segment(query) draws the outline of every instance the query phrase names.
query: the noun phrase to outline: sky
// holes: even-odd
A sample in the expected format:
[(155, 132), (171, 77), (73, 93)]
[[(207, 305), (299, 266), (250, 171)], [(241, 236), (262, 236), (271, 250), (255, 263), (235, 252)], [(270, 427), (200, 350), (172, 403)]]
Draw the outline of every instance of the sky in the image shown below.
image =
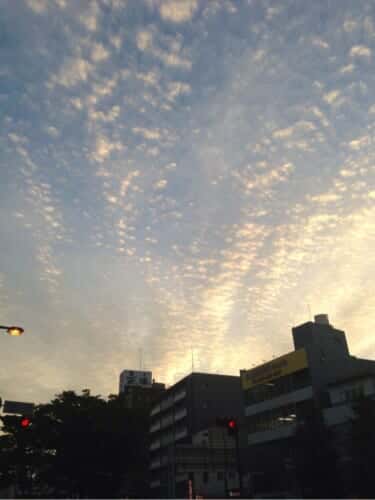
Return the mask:
[(375, 359), (375, 142), (375, 3), (370, 0), (279, 0), (0, 0), (0, 324), (21, 324), (26, 334), (18, 338), (1, 335), (0, 394), (5, 399), (44, 402), (63, 390), (88, 388), (102, 396), (117, 392), (119, 372), (124, 369), (151, 369), (156, 380), (172, 384), (192, 371), (192, 350), (195, 371), (232, 374), (292, 350), (291, 327), (309, 320), (314, 314), (327, 313), (333, 325), (346, 331), (351, 354)]

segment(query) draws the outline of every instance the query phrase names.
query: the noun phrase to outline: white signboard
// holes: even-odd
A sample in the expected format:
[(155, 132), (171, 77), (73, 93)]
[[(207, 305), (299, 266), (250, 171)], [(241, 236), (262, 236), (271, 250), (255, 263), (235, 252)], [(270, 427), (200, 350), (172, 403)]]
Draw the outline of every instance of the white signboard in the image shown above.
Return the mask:
[(135, 385), (148, 386), (152, 385), (152, 372), (150, 371), (128, 370), (124, 370), (120, 376), (120, 391), (123, 392), (126, 386)]

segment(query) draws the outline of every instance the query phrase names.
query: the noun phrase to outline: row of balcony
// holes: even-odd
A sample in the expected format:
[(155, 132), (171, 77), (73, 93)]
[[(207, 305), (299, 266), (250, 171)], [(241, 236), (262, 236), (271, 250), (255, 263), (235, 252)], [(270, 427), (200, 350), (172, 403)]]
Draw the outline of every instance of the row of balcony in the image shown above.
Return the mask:
[(173, 395), (171, 395), (167, 398), (163, 400), (153, 408), (151, 412), (151, 416), (155, 416), (163, 410), (170, 408), (172, 406), (177, 402), (185, 398), (187, 393), (186, 394), (186, 390), (183, 390)]
[[(151, 443), (150, 448), (151, 451), (154, 451), (162, 447), (168, 446), (170, 444), (174, 442), (187, 436), (188, 432), (187, 433), (187, 428), (183, 428), (176, 432), (175, 434), (171, 433), (168, 434), (162, 438), (156, 440)], [(152, 461), (151, 467), (153, 469), (152, 464), (156, 461), (161, 459), (156, 459), (153, 463)]]
[(186, 408), (182, 408), (175, 413), (170, 413), (162, 418), (162, 419), (155, 422), (151, 425), (150, 429), (150, 433), (153, 433), (161, 429), (163, 429), (171, 425), (175, 422), (177, 422), (186, 416), (187, 416), (187, 410)]

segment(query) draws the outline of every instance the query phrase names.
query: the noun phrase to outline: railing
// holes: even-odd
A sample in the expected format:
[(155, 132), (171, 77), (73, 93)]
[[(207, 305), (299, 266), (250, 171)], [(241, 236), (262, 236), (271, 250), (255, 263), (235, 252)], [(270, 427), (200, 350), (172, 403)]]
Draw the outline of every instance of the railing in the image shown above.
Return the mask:
[(154, 423), (150, 428), (150, 433), (151, 433), (155, 432), (161, 428), (161, 426), (160, 421), (158, 421)]
[(161, 409), (163, 409), (163, 410), (171, 407), (174, 403), (173, 399), (174, 398), (170, 397), (169, 398), (162, 401), (161, 404)]
[(184, 398), (185, 398), (187, 393), (186, 394), (186, 390), (184, 390), (180, 392), (176, 394), (175, 393), (174, 400), (175, 402), (179, 401)]
[(160, 440), (159, 440), (152, 442), (150, 446), (150, 450), (152, 451), (157, 449), (160, 448)]
[(161, 482), (160, 480), (155, 480), (151, 482), (150, 485), (151, 488), (156, 488), (160, 486)]
[(175, 415), (174, 420), (177, 421), (183, 418), (187, 415), (187, 410), (188, 409), (184, 408), (175, 413)]
[(175, 441), (179, 440), (177, 439), (181, 439), (186, 436), (187, 436), (187, 428), (185, 428), (181, 430), (177, 432), (176, 431), (175, 437)]
[(152, 470), (160, 467), (161, 466), (161, 462), (160, 459), (155, 459), (157, 460), (152, 461), (150, 465), (150, 469)]
[(161, 408), (160, 409), (160, 404), (156, 406), (152, 409), (151, 414), (151, 416), (153, 416), (160, 412)]
[(173, 416), (174, 415), (170, 414), (169, 415), (163, 418), (161, 422), (161, 428), (164, 428), (170, 426), (172, 423), (173, 425)]

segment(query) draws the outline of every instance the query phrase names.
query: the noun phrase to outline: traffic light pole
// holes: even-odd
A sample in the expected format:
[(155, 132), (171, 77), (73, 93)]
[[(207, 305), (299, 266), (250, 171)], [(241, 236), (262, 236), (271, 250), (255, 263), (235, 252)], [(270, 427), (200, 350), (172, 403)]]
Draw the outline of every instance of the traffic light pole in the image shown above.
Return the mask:
[(239, 479), (239, 484), (240, 496), (242, 499), (243, 491), (243, 485), (242, 468), (240, 452), (239, 435), (238, 428), (235, 437), (236, 454), (237, 460), (237, 468)]

